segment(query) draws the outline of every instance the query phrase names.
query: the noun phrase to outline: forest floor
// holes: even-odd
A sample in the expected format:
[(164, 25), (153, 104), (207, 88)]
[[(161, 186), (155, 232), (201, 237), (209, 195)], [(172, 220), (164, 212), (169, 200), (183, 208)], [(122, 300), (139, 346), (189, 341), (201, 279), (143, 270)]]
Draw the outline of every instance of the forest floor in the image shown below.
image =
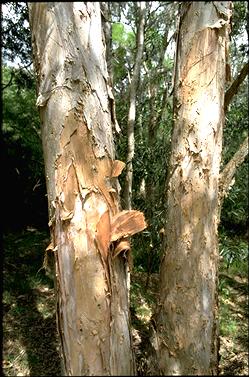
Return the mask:
[[(3, 331), (2, 374), (6, 376), (60, 376), (60, 367), (55, 312), (55, 298), (52, 279), (46, 275), (42, 267), (44, 251), (49, 243), (48, 234), (29, 228), (26, 232), (5, 235), (3, 239), (4, 250), (3, 271), (3, 285), (2, 310), (3, 316), (2, 327)], [(228, 269), (220, 273), (220, 329), (221, 333), (220, 362), (220, 375), (248, 375), (248, 277), (246, 273), (240, 274), (232, 272)], [(155, 305), (158, 288), (158, 274), (151, 274), (147, 289), (146, 286), (147, 274), (143, 272), (133, 272), (131, 282), (131, 304), (132, 328), (138, 375), (150, 375), (148, 362), (149, 326), (151, 316)]]

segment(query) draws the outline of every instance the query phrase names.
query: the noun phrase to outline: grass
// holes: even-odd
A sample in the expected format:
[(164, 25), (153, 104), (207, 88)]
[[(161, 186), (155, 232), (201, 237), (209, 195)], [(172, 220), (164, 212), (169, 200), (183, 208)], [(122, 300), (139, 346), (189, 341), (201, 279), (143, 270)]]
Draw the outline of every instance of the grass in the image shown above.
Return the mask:
[[(9, 234), (4, 237), (4, 247), (3, 312), (3, 375), (8, 376), (60, 376), (60, 365), (55, 314), (55, 301), (53, 280), (42, 270), (44, 252), (49, 242), (49, 237), (46, 232), (32, 231), (27, 231), (15, 234)], [(220, 334), (221, 346), (220, 375), (248, 375), (248, 261), (244, 258), (239, 263), (238, 259), (227, 266), (224, 260), (221, 270), (219, 290), (220, 304)], [(158, 292), (158, 274), (151, 274), (148, 288), (146, 289), (147, 272), (133, 270), (131, 278), (131, 306), (132, 330), (138, 371), (138, 375), (149, 375), (148, 365), (149, 323), (156, 304), (156, 300)]]
[(231, 265), (229, 270), (224, 263), (220, 273), (220, 284), (219, 288), (220, 306), (220, 321), (221, 357), (220, 364), (221, 374), (228, 375), (248, 375), (248, 290), (248, 261), (245, 259), (238, 263), (238, 262)]
[(58, 349), (58, 339), (56, 330), (55, 307), (55, 300), (53, 286), (53, 282), (45, 273), (42, 267), (44, 253), (49, 241), (47, 232), (24, 232), (17, 234), (10, 234), (4, 237), (4, 247), (5, 253), (4, 257), (3, 300), (3, 369), (4, 375), (9, 376), (19, 375), (26, 376), (33, 376), (38, 375), (43, 376), (56, 375), (60, 375), (60, 363)]

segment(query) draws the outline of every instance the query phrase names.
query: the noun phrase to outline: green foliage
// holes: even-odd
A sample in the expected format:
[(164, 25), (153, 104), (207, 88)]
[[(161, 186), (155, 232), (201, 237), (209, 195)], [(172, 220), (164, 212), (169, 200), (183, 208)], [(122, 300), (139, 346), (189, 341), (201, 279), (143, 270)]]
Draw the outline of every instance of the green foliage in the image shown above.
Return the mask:
[[(132, 313), (134, 313), (138, 325), (138, 321), (144, 324), (149, 322), (152, 314), (152, 308), (155, 306), (156, 302), (155, 296), (151, 290), (146, 285), (146, 273), (139, 271), (141, 272), (135, 271), (137, 272), (133, 272), (131, 281), (130, 300), (130, 305)], [(157, 282), (158, 277), (156, 277)]]
[(164, 58), (163, 64), (166, 69), (170, 71), (171, 70), (173, 70), (174, 63), (173, 59), (168, 56)]
[(135, 38), (134, 33), (130, 31), (126, 31), (124, 25), (121, 23), (113, 23), (112, 26), (112, 40), (114, 44), (117, 44), (117, 46), (124, 47), (134, 48), (135, 44)]
[(121, 23), (113, 23), (112, 26), (112, 39), (113, 43), (122, 44), (126, 43), (125, 42), (125, 38), (124, 35), (125, 29), (123, 24)]
[[(229, 309), (226, 305), (222, 305), (221, 307), (222, 309), (221, 310), (220, 317), (221, 315), (220, 328), (220, 332), (221, 336), (229, 336), (233, 338), (234, 338), (238, 330), (237, 326), (237, 322), (236, 319), (231, 318)], [(224, 289), (222, 292), (223, 295), (229, 296), (229, 291), (228, 289)]]
[(41, 158), (41, 150), (38, 145), (40, 144), (39, 136), (40, 130), (39, 116), (36, 107), (36, 98), (34, 78), (27, 72), (21, 72), (18, 70), (4, 66), (2, 71), (3, 75), (3, 82), (9, 82), (11, 75), (15, 76), (14, 77), (13, 83), (3, 91), (3, 131), (5, 135), (14, 140), (19, 140), (24, 146), (24, 144), (29, 147), (36, 156), (37, 152)]
[(245, 33), (247, 28), (248, 12), (248, 2), (246, 1), (235, 1), (231, 3), (233, 7), (232, 12), (232, 24), (231, 37), (236, 39), (240, 37)]
[(1, 16), (2, 20), (2, 31), (1, 29), (2, 38), (3, 58), (5, 62), (10, 61), (12, 62), (17, 61), (23, 65), (31, 65), (31, 38), (29, 26), (28, 10), (27, 3), (23, 2), (6, 2), (1, 6), (4, 7), (4, 11)]
[(238, 235), (231, 235), (231, 232), (228, 232), (225, 228), (221, 228), (219, 234), (219, 248), (221, 257), (223, 261), (223, 265), (227, 268), (233, 267), (234, 268), (241, 272), (247, 271), (248, 267), (248, 244), (247, 240)]
[[(132, 238), (133, 245), (134, 265), (138, 268), (151, 272), (158, 271), (160, 261), (161, 243), (159, 232), (165, 222), (165, 184), (168, 167), (172, 121), (172, 110), (171, 97), (167, 98), (165, 108), (162, 103), (165, 91), (169, 91), (172, 83), (172, 77), (173, 57), (164, 50), (167, 42), (174, 31), (174, 24), (175, 20), (172, 16), (178, 6), (169, 2), (159, 2), (155, 8), (152, 3), (147, 3), (147, 11), (145, 31), (145, 45), (140, 74), (140, 79), (137, 97), (135, 131), (135, 154), (133, 162), (133, 208), (143, 211), (149, 226), (144, 232)], [(136, 38), (134, 32), (126, 32), (126, 27), (120, 23), (120, 19), (113, 26), (113, 63), (115, 96), (118, 121), (121, 127), (122, 133), (116, 144), (117, 158), (126, 161), (127, 146), (126, 129), (128, 114), (129, 84), (128, 74), (132, 76), (135, 59), (135, 46)], [(134, 4), (128, 4), (120, 8), (132, 30), (136, 31), (137, 23)], [(120, 178), (121, 188), (125, 185), (125, 170)], [(154, 89), (154, 96), (150, 95), (153, 87)], [(155, 120), (151, 119), (153, 110)], [(119, 18), (114, 15), (114, 19)]]
[[(224, 201), (221, 213), (221, 228), (225, 229), (232, 234), (245, 237), (247, 232), (248, 222), (248, 155), (243, 164), (237, 170), (231, 187), (227, 196)], [(238, 92), (233, 99), (226, 114), (224, 131), (223, 136), (223, 150), (222, 152), (223, 168), (234, 155), (248, 134), (248, 76), (240, 86)], [(246, 61), (248, 60), (247, 53), (248, 46), (247, 35), (248, 4), (244, 1), (233, 2), (232, 27), (230, 53), (230, 59), (233, 77), (235, 79)]]
[[(239, 92), (234, 98), (226, 115), (226, 122), (223, 137), (223, 167), (231, 159), (238, 149), (240, 145), (244, 140), (248, 134), (248, 83), (246, 80), (241, 86)], [(230, 189), (228, 195), (224, 201), (221, 214), (221, 223), (232, 231), (238, 232), (238, 226), (242, 227), (240, 232), (244, 233), (248, 223), (248, 156), (247, 156), (243, 164), (237, 168), (233, 184)]]
[(234, 97), (229, 109), (226, 115), (224, 131), (223, 140), (224, 138), (223, 153), (223, 164), (226, 164), (233, 155), (237, 150), (239, 146), (248, 134), (248, 82), (246, 79), (243, 84), (240, 86), (238, 94)]

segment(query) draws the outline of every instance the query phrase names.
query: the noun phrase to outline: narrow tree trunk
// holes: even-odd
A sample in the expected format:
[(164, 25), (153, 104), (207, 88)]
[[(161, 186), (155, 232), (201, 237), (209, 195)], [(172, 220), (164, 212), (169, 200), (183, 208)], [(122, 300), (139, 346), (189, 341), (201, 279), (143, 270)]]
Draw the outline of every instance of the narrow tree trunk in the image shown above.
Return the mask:
[(156, 317), (156, 345), (158, 356), (160, 373), (167, 375), (204, 375), (217, 374), (218, 361), (217, 326), (218, 243), (217, 238), (218, 214), (218, 193), (219, 173), (222, 145), (222, 131), (224, 119), (224, 95), (229, 22), (231, 14), (229, 2), (187, 2), (182, 5), (177, 51), (174, 102), (174, 126), (170, 164), (171, 173), (167, 198), (166, 245), (160, 271), (160, 300)]
[(106, 49), (106, 58), (108, 74), (110, 79), (110, 81), (113, 85), (113, 78), (112, 57), (112, 22), (111, 17), (110, 2), (102, 2), (100, 3), (101, 7), (101, 12), (103, 19), (103, 29), (105, 37)]
[(224, 103), (225, 112), (227, 111), (228, 107), (232, 100), (235, 94), (237, 94), (239, 88), (242, 83), (248, 74), (249, 67), (249, 63), (245, 63), (243, 67), (237, 77), (226, 92), (225, 94)]
[(124, 166), (122, 162), (114, 160), (112, 98), (112, 92), (108, 82), (99, 3), (64, 2), (29, 3), (34, 61), (36, 67), (38, 95), (37, 102), (40, 112), (48, 198), (51, 236), (52, 240), (50, 247), (54, 252), (56, 272), (57, 322), (60, 336), (64, 371), (65, 375), (135, 375), (135, 370), (131, 341), (127, 283), (126, 258), (130, 248), (126, 238), (145, 227), (143, 216), (135, 211), (120, 211), (117, 178)]
[(137, 36), (137, 46), (134, 70), (130, 86), (129, 101), (129, 108), (127, 130), (127, 137), (128, 141), (127, 150), (127, 167), (125, 184), (124, 193), (124, 198), (125, 208), (130, 209), (132, 208), (132, 192), (133, 170), (133, 161), (135, 145), (134, 132), (134, 127), (136, 115), (136, 94), (139, 81), (140, 66), (141, 66), (143, 51), (144, 39), (144, 35), (145, 15), (146, 9), (145, 2), (138, 2), (137, 5), (139, 12), (139, 22)]
[(219, 213), (221, 210), (224, 199), (228, 194), (228, 192), (233, 183), (233, 179), (237, 170), (238, 167), (243, 163), (245, 159), (248, 154), (249, 145), (248, 142), (248, 137), (246, 137), (246, 138), (240, 146), (239, 148), (234, 155), (225, 166), (220, 174), (219, 185), (219, 194), (220, 200), (219, 205), (220, 209)]

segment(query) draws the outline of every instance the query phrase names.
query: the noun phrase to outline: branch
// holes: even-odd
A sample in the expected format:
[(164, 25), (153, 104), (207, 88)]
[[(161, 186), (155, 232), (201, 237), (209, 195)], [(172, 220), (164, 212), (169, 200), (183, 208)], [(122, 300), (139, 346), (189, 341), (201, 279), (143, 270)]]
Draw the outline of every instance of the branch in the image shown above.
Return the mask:
[(226, 113), (228, 107), (232, 100), (235, 94), (237, 94), (239, 87), (244, 80), (248, 73), (249, 63), (245, 63), (245, 64), (236, 78), (228, 89), (225, 94), (224, 105), (224, 109)]
[(245, 159), (248, 154), (248, 137), (246, 137), (246, 138), (237, 151), (227, 164), (225, 166), (220, 174), (219, 183), (220, 208), (221, 207), (224, 199), (227, 195), (229, 190), (233, 183), (232, 181), (238, 167), (243, 163)]

